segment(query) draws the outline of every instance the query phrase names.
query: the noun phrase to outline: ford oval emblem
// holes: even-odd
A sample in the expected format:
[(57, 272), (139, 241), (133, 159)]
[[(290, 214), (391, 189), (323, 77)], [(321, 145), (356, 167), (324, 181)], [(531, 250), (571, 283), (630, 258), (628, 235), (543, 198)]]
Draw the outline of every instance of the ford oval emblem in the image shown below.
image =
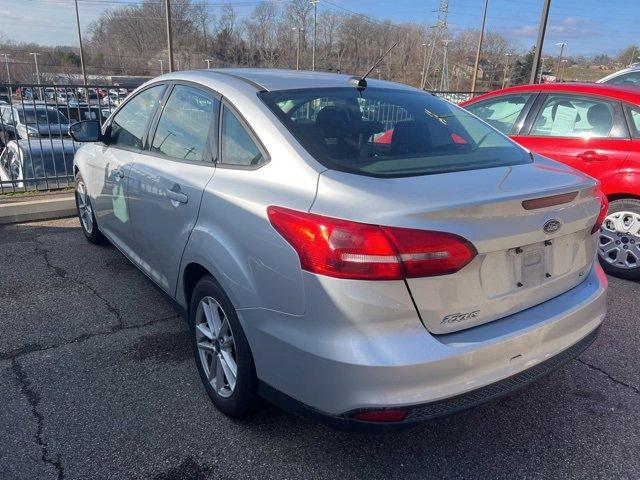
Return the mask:
[(552, 234), (558, 231), (561, 227), (561, 223), (559, 220), (555, 219), (551, 219), (544, 223), (543, 230), (546, 234)]

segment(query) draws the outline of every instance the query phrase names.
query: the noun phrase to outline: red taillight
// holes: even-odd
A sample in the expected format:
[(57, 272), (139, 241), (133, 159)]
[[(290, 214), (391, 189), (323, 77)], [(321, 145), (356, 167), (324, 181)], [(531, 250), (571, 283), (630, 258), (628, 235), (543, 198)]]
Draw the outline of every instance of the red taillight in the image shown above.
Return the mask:
[(608, 209), (608, 199), (606, 195), (602, 191), (598, 191), (600, 198), (601, 203), (599, 212), (596, 223), (591, 230), (591, 234), (598, 232), (602, 225), (607, 215)]
[(343, 220), (270, 205), (267, 210), (270, 222), (279, 233), (291, 244), (298, 254), (302, 268), (311, 272), (334, 277), (347, 279), (388, 280), (449, 274), (459, 270), (471, 261), (476, 254), (474, 247), (467, 241), (459, 236), (447, 233), (371, 225)]
[(408, 410), (395, 409), (397, 410), (386, 410), (366, 411), (355, 414), (352, 418), (362, 421), (377, 422), (398, 422), (404, 420), (408, 413)]

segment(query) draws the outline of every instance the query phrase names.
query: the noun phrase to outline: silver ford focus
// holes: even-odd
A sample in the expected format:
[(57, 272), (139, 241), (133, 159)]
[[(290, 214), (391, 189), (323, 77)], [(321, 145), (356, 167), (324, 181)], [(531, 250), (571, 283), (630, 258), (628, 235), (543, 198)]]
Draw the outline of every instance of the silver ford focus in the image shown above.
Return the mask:
[(483, 403), (529, 383), (580, 354), (593, 341), (604, 318), (607, 280), (595, 259), (596, 234), (608, 208), (595, 180), (566, 166), (532, 154), (459, 107), (409, 86), (336, 74), (250, 69), (182, 72), (161, 76), (138, 88), (102, 125), (88, 120), (71, 126), (73, 138), (86, 143), (75, 155), (77, 209), (84, 234), (90, 242), (109, 241), (154, 282), (189, 320), (196, 364), (207, 393), (222, 412), (236, 418), (247, 414), (264, 398), (290, 411), (311, 415), (339, 428), (388, 428), (414, 423)]

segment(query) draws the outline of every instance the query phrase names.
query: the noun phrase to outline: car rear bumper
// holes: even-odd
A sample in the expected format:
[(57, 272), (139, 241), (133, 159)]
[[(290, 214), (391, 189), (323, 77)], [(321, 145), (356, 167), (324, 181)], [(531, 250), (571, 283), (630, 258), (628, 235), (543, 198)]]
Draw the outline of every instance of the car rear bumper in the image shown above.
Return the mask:
[[(263, 395), (290, 410), (314, 414), (337, 427), (365, 428), (382, 426), (352, 419), (352, 415), (360, 411), (400, 408), (410, 410), (402, 424), (413, 423), (458, 411), (503, 395), (541, 377), (582, 352), (594, 339), (605, 314), (607, 278), (596, 263), (583, 283), (551, 300), (500, 320), (455, 333), (437, 336), (429, 333), (418, 320), (396, 319), (390, 325), (370, 329), (345, 319), (343, 329), (336, 333), (336, 328), (317, 328), (322, 319), (310, 318), (312, 314), (296, 317), (255, 309), (239, 311), (252, 347)], [(327, 303), (323, 314), (336, 315), (335, 306)], [(398, 310), (407, 314), (399, 302)], [(304, 333), (308, 330), (312, 331), (311, 338)]]

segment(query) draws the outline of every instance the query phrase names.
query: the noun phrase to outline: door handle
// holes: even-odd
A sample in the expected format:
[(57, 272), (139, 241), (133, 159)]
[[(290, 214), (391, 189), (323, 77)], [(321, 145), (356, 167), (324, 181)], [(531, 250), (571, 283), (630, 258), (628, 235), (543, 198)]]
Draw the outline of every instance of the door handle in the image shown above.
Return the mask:
[(178, 206), (179, 203), (186, 204), (188, 201), (188, 196), (180, 191), (180, 186), (176, 185), (170, 189), (167, 189), (166, 193), (171, 202), (174, 206)]
[(577, 155), (578, 158), (586, 162), (594, 162), (605, 161), (609, 158), (607, 155), (599, 154), (596, 151), (590, 150), (581, 153)]

